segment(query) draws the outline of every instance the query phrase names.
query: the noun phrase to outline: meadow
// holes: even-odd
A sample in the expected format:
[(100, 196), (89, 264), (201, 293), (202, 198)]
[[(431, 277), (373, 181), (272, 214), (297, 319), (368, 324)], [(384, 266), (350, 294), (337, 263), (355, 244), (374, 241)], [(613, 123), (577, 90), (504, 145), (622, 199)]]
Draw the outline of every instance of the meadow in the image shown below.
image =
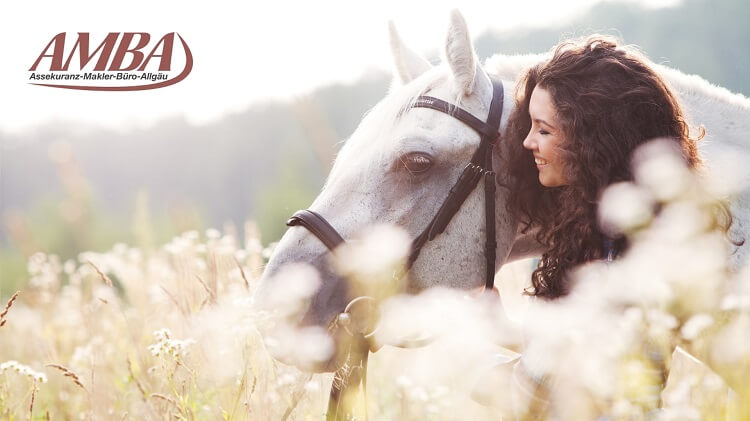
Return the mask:
[[(750, 418), (750, 274), (746, 268), (730, 269), (730, 249), (718, 223), (722, 216), (714, 188), (686, 171), (670, 155), (653, 152), (634, 182), (612, 186), (603, 197), (603, 224), (629, 236), (633, 246), (625, 256), (612, 263), (594, 262), (576, 271), (577, 286), (567, 298), (546, 304), (521, 295), (533, 262), (525, 261), (506, 266), (497, 277), (504, 311), (459, 291), (433, 290), (414, 296), (395, 296), (384, 301), (379, 338), (429, 333), (433, 343), (418, 349), (384, 348), (371, 357), (366, 400), (360, 395), (357, 417), (376, 420), (431, 419), (594, 419), (603, 414), (614, 420), (738, 420)], [(214, 230), (185, 232), (153, 250), (118, 244), (106, 252), (83, 252), (75, 259), (63, 260), (52, 254), (36, 253), (28, 261), (28, 281), (0, 310), (0, 417), (11, 420), (183, 419), (188, 420), (324, 420), (332, 374), (310, 374), (271, 358), (280, 352), (301, 364), (327, 358), (332, 345), (321, 329), (295, 327), (294, 322), (319, 281), (311, 270), (299, 267), (279, 275), (275, 306), (256, 307), (254, 294), (273, 245), (262, 245), (256, 224), (248, 221), (241, 234)], [(380, 227), (336, 257), (342, 268), (357, 267), (369, 272), (349, 275), (375, 283), (372, 275), (402, 263), (406, 247), (392, 246), (404, 234), (392, 227)], [(528, 369), (554, 379), (544, 406), (517, 392), (500, 368), (509, 357), (521, 331)], [(498, 329), (501, 312), (523, 328)], [(664, 389), (661, 374), (670, 372)]]

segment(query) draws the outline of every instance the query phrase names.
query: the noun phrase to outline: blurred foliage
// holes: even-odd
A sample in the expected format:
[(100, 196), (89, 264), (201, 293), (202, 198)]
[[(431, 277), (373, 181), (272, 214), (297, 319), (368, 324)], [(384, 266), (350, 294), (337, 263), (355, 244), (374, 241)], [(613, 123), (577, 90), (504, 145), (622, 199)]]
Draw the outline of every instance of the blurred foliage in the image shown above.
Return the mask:
[(281, 167), (276, 177), (270, 180), (268, 184), (259, 194), (262, 199), (258, 213), (258, 222), (263, 238), (268, 238), (274, 240), (279, 239), (287, 228), (285, 223), (295, 211), (308, 207), (315, 197), (314, 191), (308, 184), (308, 180), (296, 170), (295, 160), (291, 160), (289, 165)]
[(627, 43), (637, 45), (655, 62), (677, 68), (686, 73), (697, 74), (717, 85), (723, 86), (732, 91), (750, 95), (750, 51), (746, 47), (750, 41), (750, 27), (745, 23), (750, 15), (750, 2), (743, 0), (685, 0), (677, 6), (647, 11), (632, 3), (602, 2), (569, 23), (554, 27), (507, 33), (486, 33), (476, 41), (479, 56), (486, 57), (498, 52), (509, 53), (545, 52), (562, 39), (599, 32), (617, 35)]
[[(0, 214), (3, 228), (0, 234), (0, 291), (6, 297), (24, 276), (25, 258), (39, 250), (72, 259), (82, 250), (103, 250), (119, 240), (147, 248), (186, 230), (220, 226), (229, 220), (237, 226), (249, 219), (260, 220), (264, 243), (277, 240), (285, 228), (283, 223), (294, 210), (308, 206), (321, 187), (338, 148), (359, 123), (365, 113), (386, 94), (391, 75), (372, 72), (355, 84), (324, 86), (303, 97), (255, 105), (210, 124), (194, 127), (180, 117), (164, 120), (152, 127), (123, 132), (49, 122), (21, 135), (0, 134)], [(597, 31), (621, 35), (625, 42), (637, 44), (654, 60), (696, 74), (733, 91), (750, 94), (750, 48), (750, 28), (745, 22), (750, 13), (750, 3), (740, 0), (687, 0), (675, 7), (647, 11), (635, 5), (604, 1), (568, 23), (546, 28), (482, 34), (475, 43), (480, 58), (497, 53), (545, 52), (561, 39)]]
[(54, 252), (62, 261), (77, 260), (79, 253), (89, 250), (107, 250), (117, 243), (133, 244), (147, 251), (152, 249), (157, 242), (164, 242), (178, 233), (193, 229), (200, 229), (205, 226), (197, 211), (188, 208), (182, 209), (174, 209), (171, 216), (164, 215), (154, 224), (147, 206), (145, 193), (141, 193), (136, 201), (131, 221), (122, 215), (106, 211), (89, 199), (77, 203), (72, 201), (70, 196), (64, 197), (51, 196), (40, 198), (32, 207), (31, 211), (25, 214), (10, 212), (5, 215), (5, 225), (15, 246), (0, 249), (0, 297), (7, 297), (23, 286), (28, 278), (25, 261), (33, 254), (39, 251)]

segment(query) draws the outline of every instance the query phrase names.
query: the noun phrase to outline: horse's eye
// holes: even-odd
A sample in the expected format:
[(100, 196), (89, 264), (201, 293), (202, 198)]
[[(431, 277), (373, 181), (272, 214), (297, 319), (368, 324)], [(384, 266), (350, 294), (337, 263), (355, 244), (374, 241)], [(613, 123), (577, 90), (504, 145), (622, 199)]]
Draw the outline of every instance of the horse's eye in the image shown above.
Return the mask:
[(425, 172), (431, 168), (433, 164), (433, 160), (428, 154), (415, 152), (413, 153), (408, 153), (400, 157), (402, 163), (409, 172), (413, 174), (420, 174)]

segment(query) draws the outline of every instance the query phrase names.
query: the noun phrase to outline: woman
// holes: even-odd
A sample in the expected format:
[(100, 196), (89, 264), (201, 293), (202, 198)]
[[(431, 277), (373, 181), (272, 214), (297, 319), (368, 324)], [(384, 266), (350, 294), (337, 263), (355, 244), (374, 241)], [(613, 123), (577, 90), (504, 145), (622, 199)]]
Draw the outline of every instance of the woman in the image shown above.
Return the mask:
[[(646, 59), (631, 49), (619, 46), (610, 37), (594, 36), (581, 43), (565, 42), (556, 47), (551, 59), (531, 68), (519, 84), (516, 110), (510, 117), (504, 139), (510, 149), (504, 160), (516, 184), (511, 190), (510, 211), (526, 221), (539, 227), (537, 240), (547, 248), (533, 273), (531, 295), (551, 299), (565, 295), (571, 289), (566, 275), (572, 267), (587, 261), (606, 258), (622, 252), (627, 246), (626, 238), (608, 239), (597, 225), (597, 203), (603, 190), (614, 182), (632, 180), (630, 156), (637, 147), (657, 137), (671, 138), (678, 144), (689, 167), (696, 170), (701, 164), (695, 140), (689, 137), (689, 129), (679, 104), (664, 82), (653, 70)], [(731, 217), (724, 208), (720, 223), (726, 232), (731, 222)]]
[[(697, 171), (701, 165), (695, 139), (689, 138), (689, 127), (675, 97), (647, 60), (634, 50), (620, 46), (609, 37), (594, 36), (582, 42), (567, 41), (557, 46), (550, 59), (531, 68), (518, 84), (517, 91), (517, 107), (510, 117), (503, 141), (510, 148), (503, 160), (514, 180), (508, 210), (527, 223), (526, 230), (533, 225), (539, 228), (537, 239), (546, 249), (532, 275), (531, 286), (527, 293), (543, 299), (555, 299), (567, 294), (572, 289), (568, 275), (574, 266), (592, 260), (613, 258), (628, 246), (626, 238), (609, 238), (601, 231), (597, 221), (597, 204), (604, 189), (612, 183), (632, 180), (631, 156), (637, 147), (655, 138), (669, 138), (678, 145), (689, 168)], [(529, 404), (545, 405), (544, 397), (548, 378), (530, 375), (522, 358), (507, 365), (512, 371), (516, 386), (531, 399)], [(716, 222), (726, 233), (731, 223), (731, 215), (725, 206), (716, 210)], [(656, 367), (663, 367), (660, 354), (645, 350)], [(659, 389), (647, 398), (653, 401), (651, 407), (658, 405)]]

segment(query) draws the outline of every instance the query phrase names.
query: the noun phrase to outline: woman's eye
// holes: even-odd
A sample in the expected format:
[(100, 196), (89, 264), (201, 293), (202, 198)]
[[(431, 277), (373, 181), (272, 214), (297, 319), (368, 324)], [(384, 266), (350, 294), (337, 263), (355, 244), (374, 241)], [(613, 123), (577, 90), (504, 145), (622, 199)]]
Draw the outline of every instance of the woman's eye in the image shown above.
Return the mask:
[(539, 129), (539, 134), (544, 135), (548, 135), (549, 133), (548, 131), (541, 129), (540, 131)]
[(423, 153), (410, 153), (403, 155), (400, 159), (405, 168), (412, 174), (418, 174), (423, 173), (430, 169), (433, 164), (432, 158), (428, 155)]

